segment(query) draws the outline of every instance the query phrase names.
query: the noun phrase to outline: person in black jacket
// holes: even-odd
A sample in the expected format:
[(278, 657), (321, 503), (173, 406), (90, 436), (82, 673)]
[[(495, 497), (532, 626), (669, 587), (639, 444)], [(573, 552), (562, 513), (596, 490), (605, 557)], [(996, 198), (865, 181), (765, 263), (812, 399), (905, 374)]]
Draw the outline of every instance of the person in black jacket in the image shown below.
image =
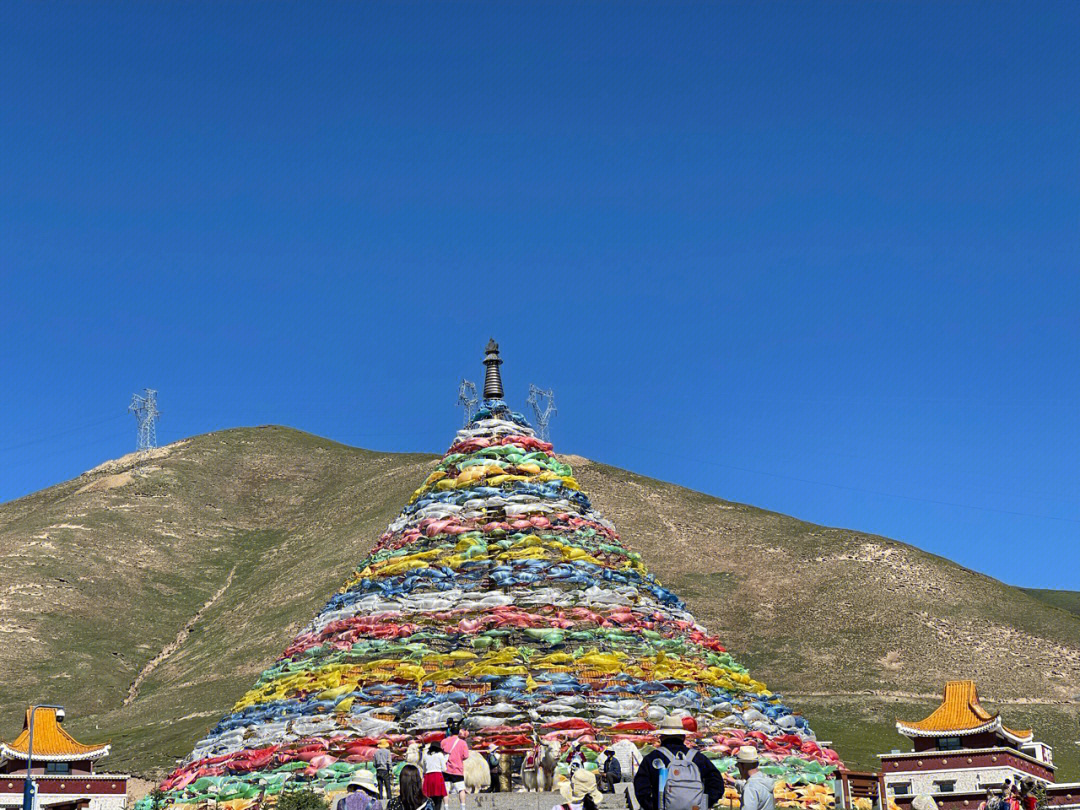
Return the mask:
[[(660, 768), (667, 768), (667, 762), (658, 751), (654, 750), (644, 757), (633, 781), (635, 797), (642, 810), (660, 810), (659, 783)], [(723, 797), (725, 788), (722, 775), (701, 751), (694, 753), (693, 760), (701, 775), (704, 790), (710, 808)], [(684, 738), (689, 733), (678, 718), (668, 716), (659, 725), (660, 746), (674, 755), (688, 751)]]

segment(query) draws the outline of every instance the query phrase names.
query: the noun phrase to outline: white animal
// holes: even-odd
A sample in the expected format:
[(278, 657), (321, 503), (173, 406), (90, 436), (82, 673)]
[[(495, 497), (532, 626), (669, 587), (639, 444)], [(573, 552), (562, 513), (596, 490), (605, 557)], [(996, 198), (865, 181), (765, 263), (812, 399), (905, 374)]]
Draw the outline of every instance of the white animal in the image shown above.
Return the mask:
[[(554, 789), (555, 781), (555, 772), (561, 752), (561, 744), (555, 740), (545, 740), (534, 749), (531, 757), (527, 756), (523, 759), (520, 775), (523, 787), (528, 792), (548, 792)], [(528, 766), (531, 758), (533, 763), (532, 767)]]
[(491, 785), (491, 776), (490, 769), (485, 757), (474, 750), (465, 760), (463, 764), (463, 773), (466, 790), (470, 793), (478, 793), (488, 789)]

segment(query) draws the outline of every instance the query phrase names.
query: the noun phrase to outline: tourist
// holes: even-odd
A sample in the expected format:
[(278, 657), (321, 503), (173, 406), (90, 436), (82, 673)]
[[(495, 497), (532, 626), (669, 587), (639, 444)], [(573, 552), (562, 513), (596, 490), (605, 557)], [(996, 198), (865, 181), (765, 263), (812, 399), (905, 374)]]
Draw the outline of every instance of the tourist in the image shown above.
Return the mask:
[(1034, 779), (1029, 777), (1024, 779), (1021, 797), (1023, 810), (1037, 810), (1038, 804), (1038, 798), (1035, 793), (1036, 785)]
[(602, 764), (598, 763), (598, 771), (603, 774), (603, 783), (606, 784), (608, 792), (615, 793), (617, 789), (617, 785), (622, 781), (623, 775), (621, 765), (618, 758), (612, 748), (608, 747), (602, 754), (603, 760)]
[(996, 801), (993, 789), (987, 788), (984, 799), (978, 806), (976, 810), (998, 810)]
[(612, 745), (612, 750), (618, 759), (623, 780), (632, 781), (642, 760), (641, 754), (637, 747), (631, 740), (621, 739)]
[(489, 766), (490, 778), (490, 785), (489, 792), (495, 793), (500, 792), (501, 788), (500, 780), (501, 774), (501, 758), (496, 746), (492, 743), (489, 747), (486, 757)]
[(1011, 806), (1012, 784), (1010, 779), (1006, 778), (1002, 784), (1000, 796), (1000, 810), (1010, 810)]
[(608, 792), (606, 776), (606, 764), (609, 754), (608, 749), (602, 749), (594, 761), (595, 765), (595, 773), (597, 780), (598, 788), (602, 794)]
[(347, 786), (347, 793), (336, 802), (334, 810), (383, 810), (379, 797), (379, 790), (374, 777), (369, 770), (359, 770), (354, 773)]
[(609, 756), (608, 749), (602, 749), (599, 753), (594, 761), (595, 767), (595, 773), (597, 780), (598, 788), (602, 794), (608, 792), (606, 774), (606, 763)]
[(743, 782), (740, 793), (741, 810), (775, 810), (774, 791), (774, 780), (759, 770), (759, 755), (756, 749), (751, 746), (743, 746), (738, 749), (736, 757), (736, 763)]
[(586, 761), (580, 741), (573, 744), (568, 755), (568, 764), (571, 775), (579, 768), (583, 767), (586, 763)]
[(445, 783), (444, 772), (446, 764), (446, 756), (437, 742), (431, 742), (422, 755), (423, 781), (422, 787), (424, 795), (431, 800), (433, 810), (441, 810), (447, 791)]
[(597, 787), (596, 775), (582, 766), (574, 772), (570, 779), (561, 783), (560, 792), (567, 803), (555, 805), (551, 810), (597, 810), (603, 798)]
[(1016, 783), (1006, 780), (1006, 787), (1003, 793), (1003, 800), (1006, 806), (1007, 810), (1020, 810), (1020, 802), (1018, 796), (1018, 782)]
[[(633, 781), (634, 794), (642, 810), (659, 810), (664, 803), (659, 793), (660, 775), (662, 770), (666, 772), (672, 762), (678, 758), (689, 759), (698, 771), (697, 798), (684, 802), (681, 796), (669, 802), (667, 810), (689, 810), (693, 803), (703, 810), (715, 804), (723, 796), (725, 787), (720, 773), (705, 755), (699, 751), (693, 752), (692, 758), (684, 737), (689, 733), (683, 726), (679, 718), (668, 716), (662, 720), (657, 732), (660, 738), (660, 746), (644, 757)], [(677, 806), (685, 802), (686, 808)]]
[(383, 740), (378, 743), (378, 747), (373, 756), (373, 760), (379, 792), (379, 799), (383, 798), (384, 790), (386, 801), (390, 800), (392, 796), (392, 772), (393, 760), (388, 741)]
[(441, 749), (446, 755), (447, 759), (444, 769), (444, 777), (448, 794), (457, 793), (459, 801), (459, 810), (465, 810), (466, 787), (464, 777), (464, 763), (470, 753), (466, 739), (466, 732), (459, 729), (457, 722), (448, 724), (448, 734), (441, 742)]
[(415, 765), (407, 764), (402, 767), (399, 777), (399, 789), (398, 796), (389, 800), (387, 810), (427, 810), (430, 800), (423, 794), (420, 771)]

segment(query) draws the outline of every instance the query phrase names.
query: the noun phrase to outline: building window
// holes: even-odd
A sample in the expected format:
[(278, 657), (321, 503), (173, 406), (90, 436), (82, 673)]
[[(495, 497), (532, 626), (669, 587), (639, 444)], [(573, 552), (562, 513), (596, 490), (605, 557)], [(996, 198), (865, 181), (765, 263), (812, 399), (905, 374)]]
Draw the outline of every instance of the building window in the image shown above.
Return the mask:
[(937, 793), (949, 793), (954, 792), (956, 781), (954, 780), (935, 780), (934, 785)]
[(70, 764), (67, 762), (53, 762), (51, 761), (46, 763), (46, 767), (45, 769), (46, 773), (58, 773), (65, 774), (70, 773)]
[(911, 782), (894, 782), (891, 787), (894, 795), (911, 795), (912, 784)]
[(956, 736), (952, 737), (943, 737), (938, 739), (938, 749), (944, 751), (960, 750), (962, 747), (960, 737)]

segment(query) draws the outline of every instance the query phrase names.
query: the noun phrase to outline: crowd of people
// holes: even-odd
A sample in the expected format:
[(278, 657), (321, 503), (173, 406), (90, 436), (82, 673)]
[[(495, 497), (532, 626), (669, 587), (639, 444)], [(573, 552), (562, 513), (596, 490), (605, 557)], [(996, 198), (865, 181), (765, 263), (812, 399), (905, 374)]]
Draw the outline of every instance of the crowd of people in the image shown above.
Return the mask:
[[(633, 785), (626, 798), (628, 810), (704, 810), (719, 803), (730, 785), (739, 792), (742, 810), (774, 810), (774, 781), (760, 770), (757, 750), (745, 746), (737, 752), (738, 779), (723, 775), (702, 752), (686, 746), (688, 732), (678, 718), (665, 718), (658, 729), (659, 745), (643, 757), (636, 744), (623, 738), (600, 752), (594, 770), (588, 768), (583, 745), (573, 744), (565, 757), (569, 776), (557, 786), (564, 800), (551, 810), (598, 810), (605, 793), (618, 793), (624, 782)], [(374, 756), (375, 773), (366, 770), (358, 771), (349, 782), (347, 793), (335, 804), (334, 810), (442, 810), (447, 797), (457, 795), (457, 810), (467, 810), (465, 768), (470, 752), (466, 733), (451, 723), (443, 740), (429, 743), (419, 754), (419, 763), (405, 763), (399, 771), (397, 796), (392, 789), (393, 759), (387, 745), (380, 745)], [(492, 774), (492, 788), (497, 791), (500, 761), (495, 751), (483, 752)], [(978, 810), (1036, 810), (1026, 805), (1014, 807), (984, 805)]]
[[(349, 782), (346, 794), (338, 799), (333, 810), (437, 810), (441, 810), (447, 797), (456, 794), (458, 799), (458, 810), (466, 810), (466, 787), (464, 773), (465, 762), (471, 753), (464, 733), (457, 724), (451, 723), (444, 738), (430, 743), (419, 754), (419, 764), (405, 763), (399, 772), (397, 796), (393, 790), (393, 772), (394, 762), (388, 743), (382, 742), (373, 755), (374, 774), (365, 770), (357, 771)], [(488, 760), (489, 768), (496, 767), (494, 757)]]
[(984, 800), (978, 805), (978, 810), (1036, 810), (1038, 803), (1035, 780), (1029, 777), (1022, 780), (1005, 780), (1000, 791), (988, 788)]

